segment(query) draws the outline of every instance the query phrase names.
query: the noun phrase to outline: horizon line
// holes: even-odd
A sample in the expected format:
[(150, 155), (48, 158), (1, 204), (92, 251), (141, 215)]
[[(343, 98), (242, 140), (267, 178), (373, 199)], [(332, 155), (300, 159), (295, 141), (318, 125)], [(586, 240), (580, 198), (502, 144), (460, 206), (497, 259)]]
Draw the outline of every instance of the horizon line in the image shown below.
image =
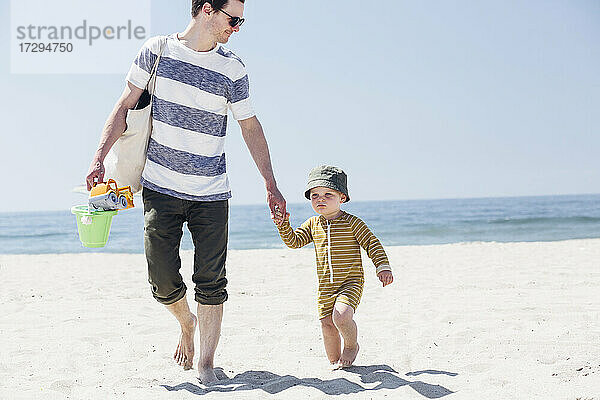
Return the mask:
[[(424, 198), (391, 199), (382, 200), (380, 199), (369, 199), (353, 200), (352, 203), (379, 202), (400, 202), (423, 201), (433, 201), (470, 200), (493, 199), (535, 198), (536, 197), (557, 197), (580, 196), (598, 196), (600, 193), (568, 193), (564, 194), (551, 194), (533, 195), (491, 196), (461, 197)], [(67, 209), (61, 208), (57, 209), (35, 210), (5, 211), (0, 211), (0, 214), (37, 213), (51, 212), (66, 211), (70, 211), (70, 207)], [(232, 203), (230, 199), (230, 206), (255, 206), (266, 205), (266, 202), (238, 203)], [(304, 204), (309, 204), (308, 200), (305, 202), (288, 202), (287, 204), (295, 205)], [(136, 194), (138, 199), (141, 194)]]

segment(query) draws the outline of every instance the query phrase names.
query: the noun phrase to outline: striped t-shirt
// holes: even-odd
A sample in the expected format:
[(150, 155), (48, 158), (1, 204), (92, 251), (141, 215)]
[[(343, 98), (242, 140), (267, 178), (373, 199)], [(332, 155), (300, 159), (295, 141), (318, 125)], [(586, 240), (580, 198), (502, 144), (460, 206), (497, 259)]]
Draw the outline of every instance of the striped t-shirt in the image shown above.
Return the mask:
[(315, 216), (310, 218), (294, 231), (287, 220), (278, 227), (279, 233), (286, 246), (293, 248), (300, 248), (314, 241), (319, 287), (320, 292), (326, 287), (339, 286), (350, 280), (362, 279), (364, 275), (360, 247), (364, 248), (376, 267), (376, 273), (386, 270), (391, 270), (387, 256), (381, 243), (361, 219), (343, 211), (336, 219), (328, 220), (322, 216)]
[[(143, 186), (158, 192), (187, 200), (202, 201), (213, 201), (229, 199), (231, 195), (226, 169), (224, 146), (227, 123), (227, 115), (229, 108), (237, 121), (255, 116), (249, 97), (249, 83), (244, 64), (236, 55), (219, 44), (209, 52), (197, 52), (183, 45), (174, 34), (166, 37), (166, 43), (156, 71), (156, 84), (152, 107), (152, 117), (153, 131), (149, 142), (146, 162), (141, 181)], [(160, 51), (160, 43), (165, 40), (165, 36), (150, 38), (140, 50), (127, 76), (127, 80), (137, 87), (144, 88), (150, 79), (150, 73)]]

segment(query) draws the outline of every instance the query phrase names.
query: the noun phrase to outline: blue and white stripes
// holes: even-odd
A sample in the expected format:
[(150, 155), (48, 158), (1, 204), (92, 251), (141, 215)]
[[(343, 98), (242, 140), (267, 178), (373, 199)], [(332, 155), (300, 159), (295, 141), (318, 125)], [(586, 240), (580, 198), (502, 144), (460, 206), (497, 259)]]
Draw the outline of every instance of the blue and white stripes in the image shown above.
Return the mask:
[(170, 148), (160, 144), (150, 138), (147, 155), (148, 160), (177, 172), (189, 175), (194, 175), (210, 177), (220, 175), (226, 173), (225, 158), (225, 154), (213, 157), (208, 157), (187, 152)]
[[(156, 89), (152, 108), (153, 130), (148, 149), (148, 155), (142, 179), (143, 186), (162, 193), (189, 200), (207, 201), (222, 200), (231, 197), (226, 171), (224, 144), (227, 125), (227, 114), (229, 109), (237, 120), (250, 118), (254, 115), (249, 96), (249, 82), (244, 65), (236, 55), (219, 45), (209, 52), (196, 52), (180, 43), (175, 35), (170, 35), (167, 41), (157, 69)], [(160, 47), (160, 38), (156, 37), (147, 41), (138, 54), (126, 79), (139, 88), (145, 88)]]
[(162, 99), (156, 95), (153, 100), (152, 116), (154, 120), (162, 122), (173, 127), (181, 128), (187, 130), (207, 135), (225, 137), (226, 129), (227, 116), (167, 101)]

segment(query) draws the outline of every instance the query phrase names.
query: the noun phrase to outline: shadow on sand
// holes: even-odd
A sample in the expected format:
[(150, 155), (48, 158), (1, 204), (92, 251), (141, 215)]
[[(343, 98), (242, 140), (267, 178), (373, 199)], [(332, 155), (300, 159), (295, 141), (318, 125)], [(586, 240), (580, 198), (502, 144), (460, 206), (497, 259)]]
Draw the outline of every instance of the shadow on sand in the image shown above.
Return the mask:
[[(262, 390), (270, 394), (275, 394), (295, 386), (303, 386), (315, 388), (328, 395), (335, 395), (365, 392), (383, 389), (394, 389), (408, 385), (414, 390), (425, 397), (431, 399), (441, 398), (453, 392), (443, 386), (430, 384), (420, 381), (411, 382), (399, 377), (394, 369), (387, 365), (374, 365), (370, 366), (354, 366), (343, 370), (347, 372), (359, 375), (361, 382), (370, 384), (379, 383), (374, 387), (368, 388), (344, 378), (339, 378), (328, 380), (323, 380), (316, 378), (305, 378), (301, 379), (290, 375), (281, 376), (267, 371), (249, 371), (239, 374), (232, 378), (228, 378), (221, 369), (215, 369), (220, 380), (207, 386), (200, 386), (187, 382), (174, 386), (160, 385), (169, 391), (177, 391), (184, 390), (197, 395), (203, 395), (213, 392), (228, 392), (254, 390)], [(426, 370), (408, 373), (407, 375), (434, 374), (442, 374), (454, 376), (458, 374), (442, 371)]]

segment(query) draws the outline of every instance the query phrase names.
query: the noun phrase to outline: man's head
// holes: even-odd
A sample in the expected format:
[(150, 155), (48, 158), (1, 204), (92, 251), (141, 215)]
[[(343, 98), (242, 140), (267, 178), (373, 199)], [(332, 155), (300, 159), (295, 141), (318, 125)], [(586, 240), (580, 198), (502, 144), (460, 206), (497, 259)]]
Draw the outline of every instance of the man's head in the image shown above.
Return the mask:
[[(222, 9), (228, 6), (229, 0), (192, 0), (192, 7), (191, 11), (192, 17), (196, 17), (200, 12), (204, 4), (207, 3), (212, 6), (212, 8), (217, 10)], [(238, 1), (244, 4), (245, 0), (233, 0), (230, 2), (234, 2)]]
[(214, 35), (216, 41), (220, 43), (226, 43), (233, 32), (239, 31), (240, 26), (243, 22), (244, 0), (192, 0), (192, 8), (191, 12), (192, 16), (195, 20), (202, 20), (206, 25), (212, 35)]

